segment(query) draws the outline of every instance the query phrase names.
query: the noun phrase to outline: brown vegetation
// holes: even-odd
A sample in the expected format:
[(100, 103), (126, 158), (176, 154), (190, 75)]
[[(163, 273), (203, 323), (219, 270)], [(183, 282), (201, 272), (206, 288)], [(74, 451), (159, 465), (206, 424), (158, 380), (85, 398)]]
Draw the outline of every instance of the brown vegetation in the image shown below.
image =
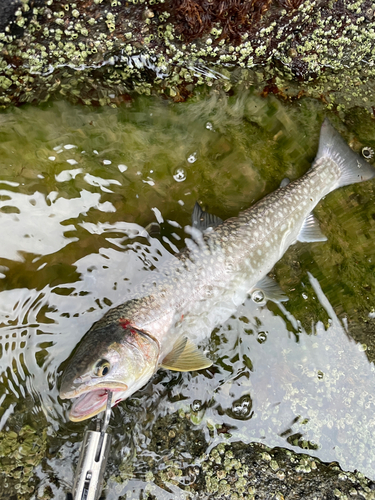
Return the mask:
[(241, 35), (253, 24), (258, 21), (268, 10), (273, 3), (277, 4), (287, 9), (296, 9), (302, 4), (303, 0), (171, 0), (168, 10), (172, 15), (177, 29), (186, 42), (190, 42), (201, 37), (206, 34), (210, 33), (213, 28), (218, 28), (222, 30), (219, 40), (224, 39), (233, 43), (239, 43)]

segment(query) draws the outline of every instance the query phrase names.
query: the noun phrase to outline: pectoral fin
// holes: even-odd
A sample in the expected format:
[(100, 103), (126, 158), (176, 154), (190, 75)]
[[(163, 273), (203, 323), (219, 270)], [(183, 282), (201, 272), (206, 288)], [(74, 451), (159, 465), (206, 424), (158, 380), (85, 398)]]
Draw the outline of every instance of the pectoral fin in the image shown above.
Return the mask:
[(318, 221), (311, 212), (306, 218), (302, 226), (299, 234), (297, 240), (301, 242), (319, 242), (326, 241), (327, 237), (322, 233)]
[(177, 341), (172, 350), (163, 360), (160, 366), (167, 369), (177, 371), (191, 371), (204, 369), (212, 365), (212, 363), (197, 347), (197, 346), (186, 337), (183, 337)]

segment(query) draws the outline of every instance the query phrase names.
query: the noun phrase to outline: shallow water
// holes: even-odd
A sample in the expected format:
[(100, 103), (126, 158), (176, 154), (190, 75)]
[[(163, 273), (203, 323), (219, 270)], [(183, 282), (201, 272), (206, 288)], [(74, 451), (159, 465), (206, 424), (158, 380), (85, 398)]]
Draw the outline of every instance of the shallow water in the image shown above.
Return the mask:
[[(25, 107), (0, 113), (0, 225), (2, 237), (0, 248), (0, 454), (8, 457), (5, 469), (13, 480), (17, 478), (16, 470), (24, 460), (30, 465), (22, 480), (31, 480), (39, 497), (63, 499), (72, 482), (80, 441), (87, 423), (75, 424), (68, 422), (69, 403), (58, 399), (60, 366), (87, 330), (109, 307), (122, 303), (136, 285), (171, 253), (184, 246), (184, 230), (197, 199), (206, 209), (224, 219), (234, 215), (279, 186), (283, 178), (295, 179), (307, 170), (316, 151), (323, 109), (319, 103), (308, 99), (289, 106), (271, 98), (263, 99), (249, 91), (229, 97), (213, 92), (182, 104), (141, 97), (127, 107), (94, 109), (75, 107), (63, 101), (37, 108)], [(205, 372), (180, 374), (160, 370), (146, 387), (115, 409), (111, 423), (115, 450), (109, 461), (107, 499), (130, 498), (145, 489), (150, 460), (164, 468), (164, 459), (179, 456), (181, 464), (190, 458), (184, 436), (176, 440), (173, 451), (158, 446), (156, 424), (163, 416), (179, 412), (203, 432), (208, 450), (223, 440), (261, 441), (267, 445), (303, 450), (326, 461), (337, 460), (344, 469), (357, 469), (374, 479), (375, 448), (372, 439), (375, 423), (373, 398), (375, 382), (372, 346), (375, 280), (374, 275), (375, 249), (374, 183), (344, 188), (328, 196), (316, 210), (329, 243), (299, 244), (290, 249), (274, 271), (289, 300), (280, 307), (271, 303), (260, 307), (249, 299), (232, 318), (215, 330), (206, 344), (215, 366)], [(375, 145), (375, 127), (356, 115), (345, 117), (354, 149)], [(46, 429), (46, 434), (20, 452), (19, 436), (9, 455), (10, 430), (20, 433), (28, 425)], [(161, 224), (161, 240), (149, 237), (143, 228), (157, 219)], [(176, 498), (181, 495), (185, 478), (171, 489)], [(160, 498), (171, 498), (171, 494), (148, 484)], [(332, 117), (335, 126), (346, 132), (339, 119)], [(35, 493), (20, 489), (27, 499)], [(0, 490), (15, 487), (5, 482)]]

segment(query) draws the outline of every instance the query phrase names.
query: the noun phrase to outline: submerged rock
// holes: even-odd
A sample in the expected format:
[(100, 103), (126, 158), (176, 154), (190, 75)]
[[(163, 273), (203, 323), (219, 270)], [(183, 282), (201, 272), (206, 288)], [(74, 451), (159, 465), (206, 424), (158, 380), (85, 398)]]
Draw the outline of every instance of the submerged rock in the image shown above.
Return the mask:
[(41, 462), (45, 456), (46, 452), (47, 437), (47, 427), (39, 429), (27, 424), (22, 427), (0, 432), (0, 459), (1, 463), (0, 482), (0, 499), (29, 499), (35, 491), (37, 483), (34, 474), (35, 469)]
[[(335, 461), (327, 464), (306, 454), (299, 454), (283, 448), (269, 448), (260, 443), (221, 442), (208, 453), (201, 453), (205, 449), (209, 449), (202, 431), (196, 429), (186, 416), (180, 412), (161, 418), (154, 427), (154, 435), (149, 447), (149, 452), (161, 458), (157, 460), (148, 460), (149, 471), (144, 474), (148, 484), (142, 494), (141, 498), (155, 499), (164, 498), (163, 489), (166, 493), (165, 498), (170, 498), (166, 491), (179, 491), (179, 498), (194, 499), (228, 499), (290, 500), (294, 499), (325, 500), (356, 497), (370, 500), (375, 498), (375, 483), (358, 472), (344, 472)], [(172, 434), (177, 435), (179, 440), (184, 440), (189, 444), (183, 456), (179, 447), (175, 448)]]
[[(204, 486), (205, 495), (198, 498), (213, 499), (271, 499), (279, 500), (304, 499), (308, 500), (346, 498), (353, 496), (359, 496), (368, 499), (375, 498), (375, 483), (365, 478), (362, 474), (343, 472), (337, 463), (325, 464), (307, 455), (299, 454), (281, 448), (269, 449), (258, 443), (245, 444), (237, 442), (226, 445), (220, 445), (212, 450), (208, 458), (202, 465), (197, 483)], [(217, 463), (217, 457), (221, 457), (221, 463)]]

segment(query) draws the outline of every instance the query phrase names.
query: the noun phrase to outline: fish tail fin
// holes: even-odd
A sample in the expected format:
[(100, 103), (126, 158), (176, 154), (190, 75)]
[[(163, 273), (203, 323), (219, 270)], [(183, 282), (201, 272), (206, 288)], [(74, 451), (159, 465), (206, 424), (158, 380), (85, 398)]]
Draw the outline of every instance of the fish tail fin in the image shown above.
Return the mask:
[(338, 165), (341, 172), (341, 176), (333, 189), (350, 184), (364, 181), (375, 177), (375, 169), (363, 158), (352, 150), (337, 131), (333, 127), (326, 118), (322, 125), (320, 135), (318, 152), (314, 163), (321, 159), (328, 157)]

